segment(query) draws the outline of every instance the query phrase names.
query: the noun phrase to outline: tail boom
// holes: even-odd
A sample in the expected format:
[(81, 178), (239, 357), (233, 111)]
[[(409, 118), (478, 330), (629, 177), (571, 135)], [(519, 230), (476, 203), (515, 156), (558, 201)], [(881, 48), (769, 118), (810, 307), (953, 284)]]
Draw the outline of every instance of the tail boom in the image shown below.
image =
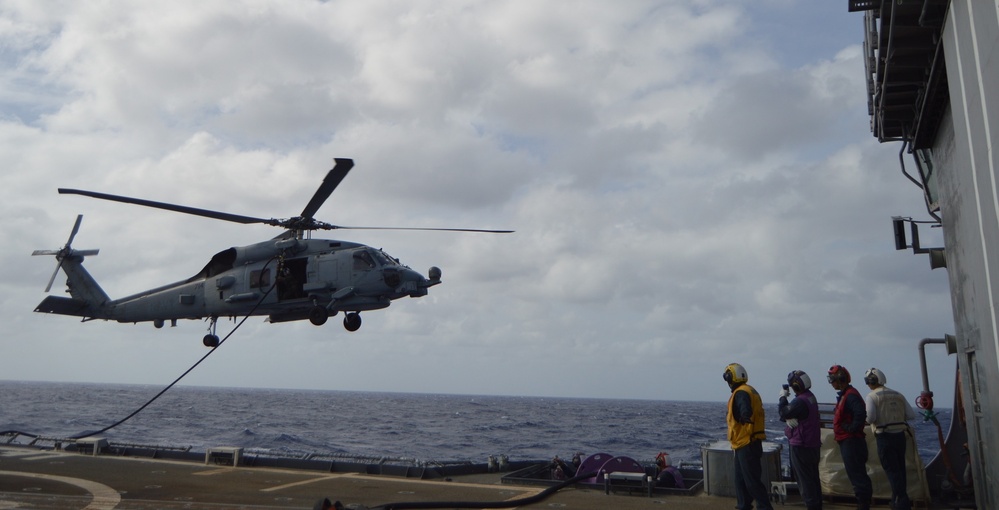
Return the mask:
[(71, 298), (56, 296), (48, 296), (35, 308), (34, 312), (82, 317), (85, 320), (100, 318), (100, 310), (94, 310), (87, 302), (80, 300)]
[(35, 312), (83, 317), (85, 320), (92, 319), (107, 319), (111, 317), (110, 299), (100, 286), (82, 265), (83, 257), (75, 256), (62, 259), (60, 266), (68, 278), (67, 283), (68, 291), (71, 297), (48, 296), (36, 307)]

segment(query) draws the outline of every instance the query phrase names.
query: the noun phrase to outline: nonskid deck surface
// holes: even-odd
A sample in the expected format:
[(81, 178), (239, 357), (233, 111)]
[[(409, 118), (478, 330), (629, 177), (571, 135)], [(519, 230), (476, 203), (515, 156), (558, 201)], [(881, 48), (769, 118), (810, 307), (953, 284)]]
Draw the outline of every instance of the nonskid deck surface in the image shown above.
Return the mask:
[[(491, 502), (514, 500), (538, 494), (543, 488), (502, 484), (500, 473), (457, 476), (451, 479), (423, 480), (351, 473), (330, 473), (302, 470), (206, 465), (202, 463), (74, 453), (20, 447), (0, 446), (0, 509), (23, 508), (109, 510), (114, 509), (310, 509), (324, 497), (348, 505), (378, 506), (389, 503), (434, 501)], [(544, 500), (516, 508), (537, 509), (650, 509), (675, 508), (680, 509), (731, 510), (736, 502), (733, 498), (706, 495), (646, 497), (641, 491), (607, 494), (591, 488), (566, 488)], [(850, 509), (852, 505), (834, 505), (826, 502), (826, 510)], [(801, 507), (800, 502), (788, 502), (787, 508)]]

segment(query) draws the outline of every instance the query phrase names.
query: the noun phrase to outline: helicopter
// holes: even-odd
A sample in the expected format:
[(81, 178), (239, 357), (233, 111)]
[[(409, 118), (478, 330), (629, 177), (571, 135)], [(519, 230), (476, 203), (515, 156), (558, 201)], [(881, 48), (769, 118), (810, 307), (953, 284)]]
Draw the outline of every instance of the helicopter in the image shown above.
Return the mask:
[(216, 328), (219, 317), (265, 316), (272, 323), (306, 320), (317, 326), (325, 324), (328, 318), (344, 311), (343, 326), (348, 331), (357, 331), (361, 325), (361, 312), (388, 308), (394, 299), (427, 296), (429, 288), (441, 283), (441, 269), (432, 266), (425, 277), (382, 250), (355, 242), (311, 238), (314, 230), (359, 229), (510, 233), (514, 231), (453, 228), (381, 227), (342, 226), (315, 220), (314, 215), (355, 165), (352, 159), (335, 158), (333, 166), (299, 216), (284, 219), (251, 217), (161, 202), (75, 189), (59, 188), (57, 193), (79, 195), (244, 224), (263, 224), (284, 228), (284, 232), (269, 240), (245, 246), (228, 248), (215, 254), (200, 272), (189, 278), (118, 299), (111, 299), (83, 266), (84, 258), (100, 253), (97, 249), (77, 250), (71, 246), (81, 226), (83, 215), (78, 215), (66, 245), (57, 250), (36, 250), (31, 255), (54, 255), (58, 263), (44, 291), (49, 292), (60, 269), (66, 274), (69, 297), (49, 295), (35, 308), (34, 312), (82, 317), (83, 322), (94, 320), (111, 320), (123, 323), (151, 322), (158, 330), (168, 322), (175, 328), (179, 319), (208, 320), (208, 333), (202, 338), (205, 347), (217, 347), (220, 343)]

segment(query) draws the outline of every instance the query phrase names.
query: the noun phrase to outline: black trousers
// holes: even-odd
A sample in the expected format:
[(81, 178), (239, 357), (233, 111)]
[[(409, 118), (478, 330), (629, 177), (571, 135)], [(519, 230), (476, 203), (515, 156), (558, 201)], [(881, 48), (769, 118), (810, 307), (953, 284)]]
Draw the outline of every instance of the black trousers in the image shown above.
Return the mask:
[(845, 470), (851, 482), (856, 497), (861, 504), (869, 504), (872, 498), (873, 492), (872, 482), (866, 470), (866, 463), (868, 459), (868, 449), (866, 439), (862, 437), (850, 437), (839, 442), (839, 447)]
[(794, 472), (797, 482), (799, 491), (805, 504), (807, 510), (822, 510), (822, 502), (821, 484), (819, 474), (820, 447), (807, 447), (791, 445), (789, 454), (791, 466)]
[(762, 483), (762, 441), (757, 440), (744, 447), (734, 450), (735, 456), (735, 474), (734, 478), (737, 501), (737, 510), (752, 510), (754, 499), (759, 510), (773, 510), (770, 500), (770, 493), (767, 487)]
[(905, 464), (906, 444), (905, 431), (894, 433), (884, 432), (876, 435), (878, 455), (892, 491), (892, 498), (893, 508), (897, 510), (907, 510), (912, 507), (907, 492), (907, 480)]

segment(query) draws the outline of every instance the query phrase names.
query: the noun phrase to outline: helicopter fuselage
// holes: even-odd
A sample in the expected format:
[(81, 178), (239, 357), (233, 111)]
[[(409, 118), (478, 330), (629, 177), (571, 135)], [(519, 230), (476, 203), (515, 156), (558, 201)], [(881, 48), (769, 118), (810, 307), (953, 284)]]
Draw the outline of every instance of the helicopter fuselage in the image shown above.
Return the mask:
[(355, 332), (361, 325), (360, 312), (387, 308), (396, 298), (426, 296), (429, 287), (440, 284), (441, 270), (433, 266), (425, 278), (382, 250), (357, 243), (334, 240), (312, 239), (311, 232), (318, 230), (350, 229), (409, 230), (495, 233), (512, 233), (508, 230), (439, 228), (343, 226), (316, 220), (314, 215), (353, 167), (353, 159), (334, 157), (334, 164), (299, 216), (283, 219), (248, 216), (144, 199), (69, 188), (59, 188), (58, 192), (147, 207), (242, 224), (263, 224), (284, 228), (284, 233), (270, 240), (246, 246), (229, 248), (214, 255), (201, 272), (188, 279), (119, 299), (111, 300), (82, 265), (86, 256), (97, 255), (99, 250), (76, 250), (71, 247), (80, 227), (83, 215), (78, 215), (67, 243), (59, 250), (35, 250), (31, 255), (54, 255), (58, 263), (44, 291), (49, 291), (59, 270), (66, 272), (69, 297), (48, 296), (36, 307), (35, 312), (83, 317), (84, 321), (98, 319), (130, 323), (151, 321), (158, 329), (168, 321), (174, 326), (179, 319), (206, 319), (210, 320), (209, 333), (203, 338), (205, 346), (216, 347), (220, 342), (214, 330), (218, 317), (267, 316), (270, 322), (283, 322), (307, 319), (314, 325), (323, 325), (329, 317), (344, 311), (344, 328)]
[(70, 277), (69, 292), (73, 298), (49, 297), (35, 311), (82, 316), (85, 320), (102, 319), (128, 323), (151, 321), (160, 328), (167, 320), (266, 315), (271, 323), (308, 319), (318, 325), (339, 312), (356, 312), (386, 308), (397, 298), (426, 296), (430, 287), (440, 283), (440, 270), (432, 267), (428, 278), (411, 269), (381, 250), (357, 243), (336, 240), (276, 238), (272, 240), (242, 247), (233, 247), (216, 254), (200, 273), (186, 280), (100, 304), (85, 294), (86, 280), (73, 283), (73, 269), (82, 270), (82, 257), (68, 258), (63, 263)]

